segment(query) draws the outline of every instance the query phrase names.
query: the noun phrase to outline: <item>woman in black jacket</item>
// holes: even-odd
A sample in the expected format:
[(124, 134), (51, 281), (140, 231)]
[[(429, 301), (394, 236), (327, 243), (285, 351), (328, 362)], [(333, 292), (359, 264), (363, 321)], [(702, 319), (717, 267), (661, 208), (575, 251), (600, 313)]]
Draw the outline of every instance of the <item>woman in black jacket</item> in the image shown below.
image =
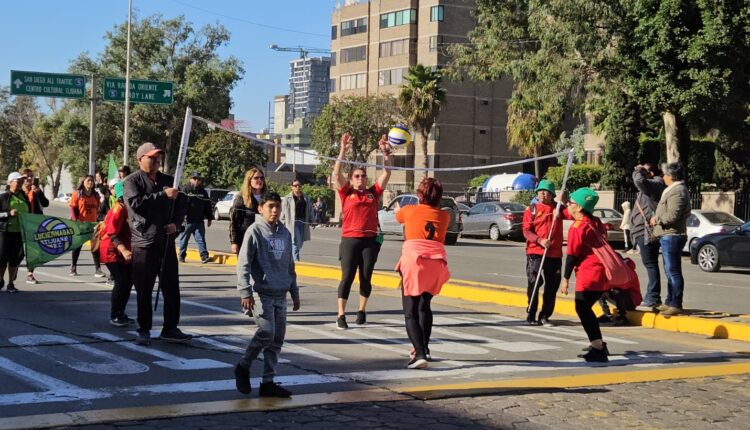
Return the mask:
[(237, 195), (230, 210), (230, 237), (231, 249), (234, 254), (239, 253), (246, 230), (255, 220), (255, 216), (258, 212), (258, 209), (261, 196), (267, 191), (267, 188), (263, 171), (257, 168), (252, 168), (246, 172), (242, 185), (240, 194)]
[(4, 276), (7, 267), (9, 275), (7, 291), (11, 293), (19, 292), (14, 284), (20, 264), (24, 257), (20, 220), (20, 213), (31, 213), (31, 207), (22, 187), (25, 177), (17, 172), (12, 172), (7, 179), (7, 191), (0, 195), (0, 288), (4, 287)]

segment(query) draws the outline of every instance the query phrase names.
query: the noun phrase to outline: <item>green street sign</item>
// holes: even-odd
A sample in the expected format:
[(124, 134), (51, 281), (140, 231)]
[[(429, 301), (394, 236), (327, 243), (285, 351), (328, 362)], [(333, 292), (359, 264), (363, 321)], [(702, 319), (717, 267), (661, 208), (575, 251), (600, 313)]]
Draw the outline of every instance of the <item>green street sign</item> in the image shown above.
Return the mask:
[[(154, 81), (130, 79), (130, 102), (136, 104), (159, 104), (161, 105), (173, 103), (173, 82), (169, 81)], [(105, 78), (103, 84), (103, 98), (106, 101), (125, 102), (125, 96), (126, 80), (122, 78)]]
[(85, 91), (86, 79), (84, 75), (45, 73), (41, 72), (19, 71), (11, 70), (11, 95), (51, 97), (60, 98), (73, 98), (80, 99), (85, 97)]

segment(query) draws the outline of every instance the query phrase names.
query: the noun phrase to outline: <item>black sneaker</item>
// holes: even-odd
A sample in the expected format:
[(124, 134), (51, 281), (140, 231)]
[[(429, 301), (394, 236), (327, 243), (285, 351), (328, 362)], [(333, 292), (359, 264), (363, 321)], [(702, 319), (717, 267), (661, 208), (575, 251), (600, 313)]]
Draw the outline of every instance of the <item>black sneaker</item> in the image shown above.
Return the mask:
[(341, 330), (344, 330), (349, 328), (347, 323), (345, 319), (345, 315), (342, 315), (337, 318), (337, 328)]
[(407, 368), (410, 369), (423, 369), (428, 368), (429, 364), (426, 358), (418, 357), (415, 355), (407, 364)]
[(18, 293), (19, 291), (14, 285), (14, 283), (9, 283), (6, 291), (9, 293)]
[(260, 397), (270, 397), (287, 398), (291, 397), (292, 393), (290, 391), (283, 388), (274, 382), (265, 382), (260, 385), (259, 394)]
[(236, 386), (237, 390), (243, 394), (251, 394), (251, 388), (249, 370), (240, 364), (239, 363), (235, 365), (234, 371)]
[(610, 315), (604, 314), (597, 318), (597, 321), (600, 323), (610, 323), (612, 322), (612, 318)]
[(97, 278), (102, 278), (106, 276), (108, 276), (100, 269), (96, 269), (94, 276)]
[(193, 337), (192, 335), (186, 334), (177, 328), (162, 330), (159, 338), (168, 342), (177, 343), (185, 343), (191, 340)]
[(532, 326), (540, 326), (541, 324), (541, 322), (535, 320), (531, 320), (527, 319), (526, 322), (527, 325)]
[(547, 327), (555, 327), (555, 324), (552, 322), (547, 318), (544, 318), (539, 321), (540, 325)]
[(186, 261), (185, 257), (179, 257), (179, 262), (181, 263), (185, 263)]
[(122, 315), (114, 318), (111, 318), (110, 321), (111, 325), (118, 327), (124, 327), (134, 323), (134, 320), (130, 318), (126, 315)]
[(138, 332), (137, 337), (134, 342), (138, 345), (147, 346), (151, 344), (151, 340), (150, 333), (148, 332)]
[[(607, 344), (606, 342), (603, 342), (603, 348), (604, 352), (608, 355), (610, 355), (610, 353), (608, 349)], [(582, 349), (582, 351), (587, 352), (588, 352), (594, 348), (590, 345)], [(585, 354), (581, 354), (577, 356), (580, 358), (583, 358)]]
[(582, 356), (587, 362), (608, 362), (608, 358), (606, 350), (602, 349), (601, 350), (594, 348), (590, 348), (592, 349)]
[(201, 264), (205, 264), (209, 262), (210, 262), (210, 257), (208, 256), (206, 256), (201, 259)]
[(355, 323), (358, 325), (362, 325), (366, 324), (366, 312), (364, 311), (358, 311), (357, 313), (357, 317)]

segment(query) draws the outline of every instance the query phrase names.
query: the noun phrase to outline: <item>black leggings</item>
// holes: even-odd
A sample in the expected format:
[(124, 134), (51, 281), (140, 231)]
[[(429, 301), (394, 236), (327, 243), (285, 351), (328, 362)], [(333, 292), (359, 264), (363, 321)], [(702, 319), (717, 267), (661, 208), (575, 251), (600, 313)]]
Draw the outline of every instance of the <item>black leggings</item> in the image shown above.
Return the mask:
[[(77, 265), (81, 251), (81, 247), (72, 250), (72, 267), (77, 267)], [(101, 269), (100, 261), (100, 256), (98, 250), (96, 251), (91, 251), (96, 271)]]
[(575, 308), (578, 316), (588, 337), (589, 341), (600, 340), (602, 339), (599, 322), (592, 308), (593, 306), (603, 294), (603, 291), (581, 291), (575, 293)]
[(370, 296), (372, 289), (371, 280), (381, 245), (377, 242), (375, 237), (355, 238), (343, 237), (340, 246), (340, 250), (339, 258), (341, 263), (342, 277), (338, 289), (338, 298), (348, 300), (357, 269), (359, 269), (359, 273), (360, 295), (366, 298)]
[(425, 292), (418, 296), (404, 296), (402, 291), (402, 301), (406, 328), (408, 336), (414, 348), (418, 358), (425, 358), (428, 351), (433, 321), (433, 316), (430, 305), (433, 296)]
[(114, 279), (114, 286), (112, 290), (111, 301), (111, 309), (110, 318), (113, 319), (125, 315), (125, 310), (129, 300), (133, 286), (132, 265), (119, 262), (113, 263), (106, 263), (107, 268)]

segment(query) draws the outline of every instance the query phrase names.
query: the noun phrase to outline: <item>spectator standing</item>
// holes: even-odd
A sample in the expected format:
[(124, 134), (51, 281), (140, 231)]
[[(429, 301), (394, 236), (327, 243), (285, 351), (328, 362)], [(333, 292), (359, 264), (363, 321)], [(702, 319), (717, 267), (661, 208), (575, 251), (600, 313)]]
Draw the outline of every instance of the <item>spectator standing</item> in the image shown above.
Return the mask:
[(284, 198), (282, 202), (281, 221), (292, 234), (292, 253), (295, 261), (300, 261), (300, 252), (304, 242), (310, 240), (311, 236), (311, 225), (313, 222), (313, 209), (309, 198), (302, 192), (301, 183), (298, 179), (292, 181), (292, 192)]
[[(75, 221), (93, 222), (97, 222), (98, 210), (101, 203), (99, 195), (95, 190), (95, 181), (93, 175), (86, 175), (81, 182), (77, 190), (73, 192), (72, 196), (69, 203), (71, 219)], [(77, 269), (77, 265), (80, 255), (81, 247), (72, 250), (72, 263), (70, 269), (70, 276), (78, 276)], [(101, 270), (99, 253), (92, 249), (92, 255), (95, 266), (95, 276), (99, 278), (106, 276)]]
[(257, 168), (251, 168), (246, 173), (241, 187), (241, 191), (235, 198), (229, 213), (230, 218), (229, 229), (231, 249), (233, 254), (238, 254), (246, 231), (255, 220), (258, 213), (259, 204), (262, 196), (267, 190), (264, 172)]
[(632, 243), (630, 218), (631, 212), (630, 202), (626, 201), (621, 204), (623, 212), (622, 220), (619, 228), (623, 231), (624, 248), (627, 253), (631, 253), (636, 248), (633, 242)]
[(663, 316), (672, 316), (682, 313), (683, 303), (684, 279), (682, 271), (682, 250), (686, 243), (687, 239), (686, 223), (691, 211), (690, 194), (685, 182), (685, 171), (681, 163), (671, 163), (666, 166), (664, 174), (664, 181), (667, 186), (662, 194), (654, 216), (651, 220), (651, 224), (654, 228), (654, 236), (659, 238), (667, 281), (667, 293), (665, 305), (658, 308)]
[(126, 165), (122, 165), (118, 170), (118, 176), (120, 180), (122, 180), (126, 177), (131, 174), (131, 170), (130, 166)]
[[(38, 178), (35, 178), (32, 169), (24, 169), (21, 173), (26, 178), (23, 184), (23, 188), (31, 207), (30, 213), (35, 214), (43, 214), (43, 208), (49, 207), (49, 201), (44, 194), (43, 190), (39, 187)], [(26, 283), (31, 284), (39, 284), (33, 273), (33, 269), (28, 269)]]
[(4, 277), (6, 269), (8, 270), (8, 280), (6, 291), (10, 293), (16, 293), (20, 291), (14, 286), (20, 264), (24, 257), (24, 253), (20, 222), (20, 214), (32, 212), (27, 196), (22, 189), (25, 178), (20, 172), (11, 172), (7, 178), (7, 190), (0, 195), (0, 289), (5, 286)]
[(206, 246), (205, 233), (206, 225), (203, 220), (207, 220), (207, 226), (210, 227), (213, 219), (212, 206), (209, 196), (203, 185), (203, 180), (200, 173), (194, 172), (190, 178), (190, 184), (182, 189), (187, 196), (187, 207), (185, 229), (182, 233), (180, 239), (179, 258), (181, 262), (185, 262), (188, 242), (191, 235), (194, 235), (195, 241), (198, 247), (202, 264), (209, 262), (209, 253)]
[(322, 224), (324, 221), (326, 206), (324, 201), (322, 197), (318, 197), (316, 201), (313, 206), (314, 219), (316, 224)]
[(659, 176), (660, 172), (652, 163), (636, 166), (632, 175), (633, 181), (638, 190), (635, 207), (631, 212), (630, 222), (632, 238), (639, 251), (642, 262), (647, 271), (648, 277), (647, 290), (641, 305), (645, 307), (656, 308), (662, 304), (661, 295), (661, 283), (658, 257), (659, 259), (660, 243), (653, 233), (653, 229), (649, 222), (653, 216), (665, 187), (664, 180)]

